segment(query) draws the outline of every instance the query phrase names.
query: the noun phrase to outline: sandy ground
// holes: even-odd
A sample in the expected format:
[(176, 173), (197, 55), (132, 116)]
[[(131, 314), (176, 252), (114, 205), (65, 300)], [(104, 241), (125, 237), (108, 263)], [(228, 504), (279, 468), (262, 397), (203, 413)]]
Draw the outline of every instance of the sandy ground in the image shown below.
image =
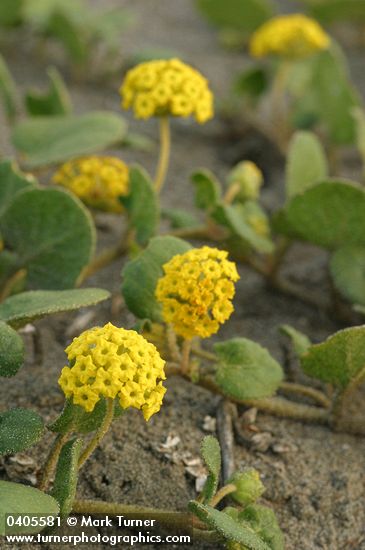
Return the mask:
[[(252, 450), (237, 443), (235, 453), (237, 469), (250, 465), (258, 469), (267, 488), (263, 502), (274, 508), (284, 532), (287, 550), (365, 550), (365, 494), (364, 483), (365, 439), (334, 433), (325, 428), (287, 420), (281, 420), (259, 413), (256, 424), (260, 433), (270, 434), (273, 444), (265, 450)], [(181, 458), (187, 453), (197, 458), (204, 431), (204, 417), (216, 415), (218, 400), (207, 392), (178, 379), (168, 380), (168, 390), (163, 410), (146, 425), (140, 414), (132, 412), (114, 423), (113, 428), (81, 474), (78, 489), (79, 497), (109, 500), (179, 510), (184, 510), (189, 499), (196, 497), (195, 479), (187, 473)], [(190, 0), (131, 0), (123, 2), (138, 15), (136, 26), (122, 36), (120, 51), (124, 56), (146, 48), (156, 47), (172, 49), (207, 75), (219, 101), (228, 92), (232, 75), (248, 62), (241, 52), (226, 52), (220, 48), (213, 30), (196, 13)], [(291, 324), (319, 341), (340, 327), (334, 320), (314, 309), (266, 289), (260, 278), (241, 266), (235, 312), (216, 337), (218, 341), (236, 335), (252, 338), (268, 348), (278, 360), (284, 360), (282, 342), (278, 335), (278, 327), (284, 323)], [(62, 406), (62, 396), (57, 386), (58, 373), (65, 361), (66, 332), (77, 313), (38, 322), (44, 357), (41, 365), (32, 364), (31, 342), (27, 340), (29, 361), (15, 379), (3, 380), (0, 389), (1, 409), (13, 406), (30, 406), (41, 413), (47, 422), (56, 417)], [(223, 140), (223, 124), (218, 119), (201, 128), (192, 122), (176, 122), (173, 126), (174, 140), (169, 178), (162, 197), (165, 205), (192, 208), (192, 192), (188, 177), (195, 168), (205, 166), (223, 177), (229, 167), (229, 161), (240, 160), (240, 145)], [(294, 280), (303, 282), (308, 288), (321, 290), (326, 287), (325, 255), (309, 247), (301, 246), (295, 249), (288, 260), (287, 272)], [(45, 84), (45, 60), (27, 54), (27, 36), (5, 52), (15, 76), (23, 88)], [(68, 81), (77, 112), (106, 108), (117, 112), (119, 108), (117, 85), (81, 84)], [(25, 453), (32, 461), (26, 466), (8, 457), (0, 461), (0, 478), (30, 483), (46, 452), (51, 438), (45, 437), (41, 444)], [(270, 208), (277, 204), (282, 192), (282, 175), (276, 164), (271, 171), (264, 151), (260, 151), (267, 178), (263, 201)], [(100, 324), (109, 321), (128, 327), (133, 326), (134, 318), (124, 310), (115, 318), (111, 318), (110, 303), (105, 303), (93, 309), (95, 315), (89, 325)], [(119, 292), (121, 262), (97, 275), (89, 284)], [(153, 173), (156, 152), (145, 153), (128, 150), (122, 156), (129, 162), (140, 162)], [(119, 230), (118, 220), (107, 221), (107, 228), (99, 232), (99, 248), (115, 241)], [(177, 464), (158, 448), (169, 434), (181, 438), (176, 448)], [(127, 115), (133, 130), (156, 136), (156, 124), (135, 122)], [(360, 70), (360, 51), (351, 51), (351, 64), (357, 83), (361, 85)], [(5, 131), (2, 136), (2, 149), (10, 153)], [(217, 546), (205, 546), (196, 542), (193, 547), (198, 550)], [(363, 396), (359, 395), (353, 406), (363, 403)], [(95, 4), (113, 4), (99, 0)], [(360, 167), (346, 167), (351, 172)]]

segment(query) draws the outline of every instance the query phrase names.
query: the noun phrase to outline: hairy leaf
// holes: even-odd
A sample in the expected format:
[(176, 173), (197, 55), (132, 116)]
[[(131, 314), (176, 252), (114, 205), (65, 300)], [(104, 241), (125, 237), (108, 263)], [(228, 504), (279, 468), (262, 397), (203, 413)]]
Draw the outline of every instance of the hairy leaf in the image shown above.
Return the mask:
[(359, 326), (342, 330), (337, 332), (322, 343), (312, 346), (305, 355), (301, 356), (301, 362), (304, 372), (310, 376), (332, 384), (343, 389), (347, 387), (355, 378), (359, 381), (365, 378), (365, 326)]
[(281, 325), (280, 330), (282, 333), (289, 337), (292, 343), (295, 352), (299, 357), (308, 351), (312, 344), (309, 338), (305, 334), (301, 332), (289, 325), (283, 324), (285, 325)]
[(178, 238), (166, 236), (153, 238), (147, 248), (136, 258), (127, 264), (122, 273), (122, 293), (129, 309), (133, 313), (140, 319), (149, 319), (155, 321), (161, 321), (161, 307), (155, 298), (155, 291), (158, 279), (163, 275), (163, 271), (162, 266), (166, 263), (174, 256), (185, 252), (191, 248), (188, 243)]
[(46, 289), (62, 289), (74, 286), (81, 271), (87, 264), (93, 255), (95, 243), (95, 230), (90, 213), (75, 196), (61, 189), (33, 189), (24, 191), (16, 196), (0, 221), (0, 229), (6, 246), (18, 254), (18, 268), (25, 268), (27, 272), (27, 282), (30, 287), (40, 287)]
[(43, 529), (43, 527), (37, 526), (27, 526), (29, 527), (15, 525), (12, 527), (6, 527), (5, 517), (8, 513), (14, 516), (20, 515), (57, 516), (59, 511), (59, 507), (57, 501), (52, 497), (35, 488), (16, 483), (5, 481), (0, 481), (0, 535), (37, 533)]
[(80, 308), (94, 305), (110, 297), (110, 293), (106, 290), (95, 288), (89, 288), (85, 289), (74, 289), (59, 291), (30, 291), (11, 296), (0, 304), (0, 319), (18, 328), (36, 319), (49, 315), (67, 311), (76, 310)]
[(206, 436), (203, 440), (201, 448), (201, 453), (209, 471), (209, 475), (205, 484), (203, 491), (204, 502), (209, 502), (216, 492), (218, 486), (221, 467), (221, 449), (218, 440), (212, 436)]
[(210, 171), (203, 169), (193, 173), (191, 177), (195, 190), (195, 204), (199, 209), (208, 210), (216, 206), (221, 197), (222, 192), (220, 183)]
[(286, 192), (288, 199), (303, 192), (317, 183), (324, 180), (328, 174), (328, 168), (324, 150), (318, 138), (313, 133), (301, 131), (295, 134), (290, 143), (286, 169)]
[(14, 329), (10, 327), (7, 323), (0, 321), (0, 376), (5, 377), (9, 377), (14, 376), (24, 363), (24, 346), (22, 338), (17, 333)]
[(265, 348), (250, 340), (243, 338), (235, 338), (214, 345), (214, 350), (219, 359), (216, 374), (216, 382), (228, 396), (243, 400), (248, 399), (256, 399), (273, 395), (278, 388), (283, 378), (283, 374), (282, 367), (273, 358)]
[(198, 518), (223, 536), (228, 541), (234, 541), (243, 545), (249, 550), (270, 550), (270, 547), (255, 532), (249, 523), (239, 522), (223, 512), (219, 511), (208, 505), (204, 505), (194, 501), (189, 502), (189, 508)]
[(39, 440), (42, 435), (44, 430), (44, 426), (42, 418), (36, 413), (30, 410), (20, 408), (16, 408), (0, 413), (0, 454), (13, 454), (24, 450), (30, 447)]
[(68, 115), (72, 110), (72, 105), (69, 93), (61, 75), (55, 67), (53, 67), (48, 70), (48, 75), (50, 82), (49, 90), (45, 93), (42, 93), (38, 91), (31, 91), (27, 92), (25, 100), (28, 114), (36, 116), (43, 115)]
[(63, 162), (71, 158), (75, 158), (101, 151), (119, 142), (124, 138), (127, 126), (125, 121), (121, 116), (111, 112), (106, 112), (99, 111), (77, 116), (73, 115), (63, 116), (49, 116), (29, 118), (16, 125), (12, 137), (14, 145), (18, 151), (25, 155), (25, 159), (30, 167), (35, 167)]
[(60, 509), (60, 514), (61, 518), (67, 517), (71, 512), (76, 493), (78, 477), (78, 463), (83, 446), (83, 439), (73, 439), (65, 444), (62, 449), (57, 464), (55, 479), (51, 495), (59, 503)]
[(346, 244), (365, 244), (365, 190), (359, 185), (350, 181), (329, 179), (314, 186), (303, 193), (292, 198), (281, 214), (280, 224), (276, 223), (276, 229), (290, 236), (304, 240), (331, 250), (336, 249)]
[(147, 244), (150, 238), (154, 236), (158, 227), (160, 215), (159, 206), (159, 202), (150, 177), (144, 169), (138, 166), (131, 167), (129, 175), (130, 183), (130, 195), (123, 201), (128, 211), (130, 222), (130, 227), (135, 229), (137, 242), (143, 246)]

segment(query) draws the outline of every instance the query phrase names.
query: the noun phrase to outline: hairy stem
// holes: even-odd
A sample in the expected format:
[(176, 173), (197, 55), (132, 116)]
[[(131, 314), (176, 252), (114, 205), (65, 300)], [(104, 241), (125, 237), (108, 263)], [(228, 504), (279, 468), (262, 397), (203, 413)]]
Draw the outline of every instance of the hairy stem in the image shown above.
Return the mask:
[(286, 393), (290, 393), (303, 396), (308, 397), (312, 399), (321, 406), (325, 408), (331, 408), (332, 401), (321, 391), (311, 387), (300, 384), (288, 382), (282, 382), (279, 389)]
[(170, 135), (170, 125), (168, 116), (161, 116), (160, 119), (160, 153), (159, 158), (154, 184), (156, 192), (159, 193), (163, 186), (165, 181), (168, 168), (169, 161), (170, 155), (170, 144), (171, 140)]
[(236, 486), (233, 484), (228, 484), (221, 488), (214, 496), (211, 500), (209, 504), (213, 507), (216, 507), (219, 502), (224, 498), (237, 490)]
[[(75, 500), (73, 506), (73, 513), (96, 515), (111, 515), (126, 516), (141, 515), (149, 519), (154, 519), (163, 526), (174, 528), (187, 528), (187, 521), (190, 516), (193, 525), (198, 531), (202, 530), (206, 530), (206, 526), (196, 518), (187, 513), (175, 512), (170, 509), (163, 509), (118, 503), (92, 500)], [(194, 535), (197, 533), (194, 530)], [(203, 533), (201, 538), (204, 538)]]
[[(239, 404), (248, 407), (255, 407), (260, 410), (279, 417), (286, 417), (307, 422), (313, 422), (326, 425), (329, 425), (331, 420), (330, 415), (330, 411), (322, 407), (318, 407), (301, 404), (293, 402), (281, 397), (274, 397), (258, 399), (253, 399), (249, 400), (236, 398), (225, 394), (221, 388), (217, 385), (211, 376), (199, 377), (197, 384), (215, 394), (220, 395), (228, 399), (233, 403)], [(166, 368), (166, 373), (168, 376), (177, 375), (189, 379), (189, 376), (183, 374), (181, 370), (175, 366), (168, 364)]]
[(128, 248), (129, 242), (128, 234), (124, 234), (121, 240), (115, 246), (108, 249), (103, 252), (97, 257), (92, 260), (82, 271), (77, 282), (77, 286), (81, 286), (84, 281), (93, 275), (100, 270), (109, 265), (119, 258), (126, 252)]
[(189, 376), (190, 370), (190, 361), (191, 343), (191, 339), (187, 339), (189, 340), (184, 340), (182, 347), (181, 364), (180, 362), (181, 368), (181, 372), (183, 376)]
[(181, 360), (181, 353), (178, 346), (176, 333), (175, 333), (171, 324), (167, 324), (166, 329), (166, 336), (169, 350), (171, 357), (174, 362), (179, 363)]
[(105, 416), (101, 425), (94, 435), (89, 443), (82, 453), (79, 460), (78, 467), (80, 469), (98, 446), (105, 435), (108, 431), (112, 423), (114, 416), (114, 399), (109, 398), (106, 400), (107, 404), (107, 408)]
[(4, 301), (7, 297), (9, 297), (13, 290), (16, 284), (20, 281), (25, 277), (27, 272), (25, 268), (22, 268), (15, 272), (5, 283), (0, 293), (0, 302)]
[(52, 474), (55, 468), (61, 451), (63, 446), (69, 438), (69, 432), (64, 434), (58, 434), (54, 441), (47, 459), (43, 469), (42, 476), (39, 485), (39, 489), (42, 491), (46, 491), (48, 487)]

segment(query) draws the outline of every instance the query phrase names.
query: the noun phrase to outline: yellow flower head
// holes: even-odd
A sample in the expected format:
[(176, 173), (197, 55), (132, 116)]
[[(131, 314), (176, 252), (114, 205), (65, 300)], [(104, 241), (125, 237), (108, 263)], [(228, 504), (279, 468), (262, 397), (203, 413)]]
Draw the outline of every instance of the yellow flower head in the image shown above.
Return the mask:
[(263, 174), (256, 164), (250, 161), (242, 161), (235, 166), (230, 172), (227, 179), (229, 186), (238, 184), (240, 189), (238, 197), (244, 200), (249, 200), (247, 199), (255, 200), (259, 198), (260, 193), (260, 189), (263, 183)]
[(231, 302), (235, 292), (234, 282), (239, 279), (235, 264), (227, 260), (227, 252), (205, 246), (199, 249), (194, 249), (182, 254), (174, 256), (170, 261), (163, 266), (165, 274), (158, 282), (156, 289), (156, 298), (162, 304), (164, 321), (172, 325), (176, 333), (187, 339), (191, 339), (195, 336), (206, 338), (218, 331), (220, 323), (224, 323), (230, 316), (233, 311), (233, 306)]
[(136, 118), (147, 119), (153, 116), (163, 116), (168, 115), (182, 117), (194, 116), (199, 123), (203, 123), (213, 117), (213, 95), (209, 88), (207, 79), (202, 76), (197, 70), (177, 59), (158, 60), (141, 63), (128, 72), (120, 89), (123, 108), (128, 109), (132, 107)]
[(129, 186), (129, 171), (127, 166), (124, 162), (117, 158), (111, 157), (101, 157), (91, 156), (69, 161), (60, 167), (53, 177), (53, 182), (63, 186), (75, 193), (83, 202), (89, 206), (103, 211), (119, 213), (123, 211), (123, 207), (118, 198), (128, 194)]
[(67, 398), (72, 398), (74, 404), (80, 405), (88, 412), (92, 412), (96, 404), (102, 396), (106, 398), (118, 398), (123, 409), (131, 407), (141, 409), (146, 421), (160, 409), (166, 389), (162, 386), (162, 382), (165, 378), (164, 368), (165, 362), (160, 356), (156, 348), (135, 331), (118, 328), (109, 323), (103, 327), (96, 327), (85, 331), (70, 344), (66, 349), (70, 365), (63, 368), (59, 380), (59, 384)]
[(276, 55), (295, 59), (309, 56), (321, 50), (327, 49), (330, 43), (330, 38), (316, 21), (302, 14), (292, 14), (290, 15), (278, 16), (271, 19), (258, 28), (258, 29), (253, 35), (250, 42), (250, 52), (255, 57), (264, 57), (270, 55)]

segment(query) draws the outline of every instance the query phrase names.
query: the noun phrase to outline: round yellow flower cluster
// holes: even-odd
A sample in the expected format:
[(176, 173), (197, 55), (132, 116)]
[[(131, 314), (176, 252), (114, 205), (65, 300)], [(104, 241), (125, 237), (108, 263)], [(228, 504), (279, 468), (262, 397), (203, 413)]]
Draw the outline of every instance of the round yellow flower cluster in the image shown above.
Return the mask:
[(173, 257), (163, 268), (165, 275), (159, 279), (156, 289), (156, 298), (162, 305), (164, 322), (172, 324), (174, 331), (186, 339), (190, 339), (196, 336), (206, 338), (218, 331), (220, 323), (224, 323), (230, 316), (233, 311), (232, 299), (235, 293), (235, 288), (233, 283), (239, 279), (235, 264), (227, 259), (228, 252), (205, 246)]
[(327, 49), (330, 43), (330, 38), (316, 21), (302, 14), (293, 14), (275, 17), (271, 19), (260, 27), (253, 35), (250, 42), (250, 52), (255, 57), (263, 57), (269, 55), (276, 55), (294, 59), (309, 56), (320, 50)]
[(160, 409), (165, 391), (161, 381), (165, 379), (164, 362), (154, 345), (148, 342), (135, 331), (118, 328), (109, 323), (103, 327), (96, 327), (85, 331), (70, 344), (66, 349), (70, 365), (63, 368), (59, 379), (59, 383), (66, 397), (73, 399), (73, 403), (81, 406), (88, 412), (92, 412), (96, 404), (102, 396), (113, 399), (118, 397), (122, 408), (134, 407), (142, 410), (144, 417), (146, 421)]
[(193, 114), (199, 123), (203, 123), (213, 117), (213, 95), (208, 86), (208, 81), (196, 70), (178, 59), (158, 60), (141, 63), (128, 72), (120, 89), (120, 93), (122, 97), (122, 105), (124, 109), (133, 108), (136, 118), (147, 119), (153, 116), (161, 116), (170, 115), (180, 117), (187, 117)]
[(124, 162), (117, 158), (111, 157), (101, 157), (91, 156), (69, 161), (60, 167), (53, 177), (53, 182), (63, 186), (75, 193), (83, 202), (89, 206), (103, 211), (119, 213), (123, 211), (123, 207), (118, 198), (127, 195), (129, 190), (129, 171), (127, 166)]

